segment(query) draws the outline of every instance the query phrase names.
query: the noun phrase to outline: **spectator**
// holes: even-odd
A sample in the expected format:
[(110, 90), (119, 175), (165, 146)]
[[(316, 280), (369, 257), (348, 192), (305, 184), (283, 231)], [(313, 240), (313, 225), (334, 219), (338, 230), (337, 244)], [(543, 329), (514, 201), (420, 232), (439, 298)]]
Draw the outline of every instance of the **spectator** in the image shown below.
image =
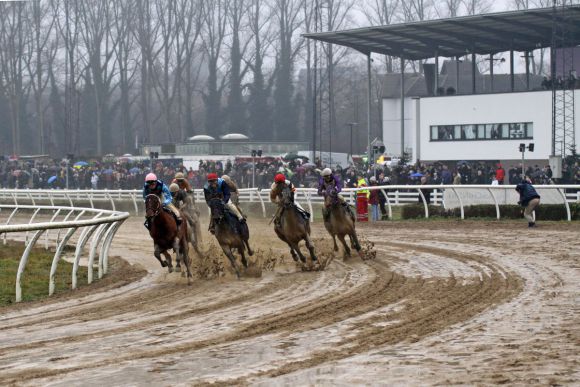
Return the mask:
[(528, 227), (532, 228), (536, 226), (532, 213), (536, 207), (540, 204), (540, 197), (532, 185), (531, 180), (529, 176), (525, 176), (522, 182), (516, 186), (516, 191), (519, 193), (520, 197), (518, 204), (524, 207), (524, 216), (528, 221)]
[(501, 163), (500, 162), (497, 166), (496, 173), (496, 178), (500, 186), (504, 184), (505, 175), (505, 171)]

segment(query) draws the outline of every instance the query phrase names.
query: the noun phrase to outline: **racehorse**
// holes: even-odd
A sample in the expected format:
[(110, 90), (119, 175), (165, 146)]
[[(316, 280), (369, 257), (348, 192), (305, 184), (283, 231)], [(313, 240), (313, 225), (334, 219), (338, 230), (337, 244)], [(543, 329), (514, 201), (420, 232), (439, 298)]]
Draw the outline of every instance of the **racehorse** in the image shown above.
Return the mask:
[(215, 236), (224, 253), (228, 258), (232, 266), (236, 273), (238, 280), (240, 277), (240, 273), (236, 263), (236, 259), (233, 253), (233, 249), (236, 249), (240, 255), (243, 266), (247, 269), (248, 265), (245, 255), (245, 249), (247, 248), (249, 256), (253, 256), (253, 251), (249, 244), (249, 230), (246, 223), (242, 223), (226, 209), (225, 203), (221, 199), (217, 198), (209, 201), (209, 205), (211, 213), (211, 217), (214, 223), (215, 229)]
[[(178, 267), (180, 266), (180, 261), (183, 260), (187, 270), (188, 284), (192, 284), (193, 280), (191, 265), (191, 261), (188, 255), (188, 239), (187, 222), (183, 222), (180, 227), (178, 233), (176, 220), (174, 219), (173, 215), (163, 209), (161, 200), (156, 194), (148, 194), (145, 199), (146, 217), (150, 226), (150, 234), (154, 242), (154, 255), (159, 261), (162, 267), (168, 267), (169, 273), (173, 272), (173, 268), (171, 256), (167, 251), (172, 248), (176, 253), (176, 259)], [(165, 256), (165, 260), (161, 260), (161, 254)]]
[(178, 208), (182, 213), (188, 224), (189, 240), (196, 253), (200, 254), (199, 247), (202, 241), (201, 231), (199, 219), (199, 211), (196, 205), (192, 194), (188, 193), (183, 190), (179, 190), (175, 198), (177, 203), (179, 203)]
[(279, 225), (276, 225), (274, 229), (277, 235), (280, 239), (288, 244), (294, 261), (298, 262), (299, 259), (305, 265), (306, 259), (300, 250), (299, 243), (304, 240), (310, 254), (311, 264), (318, 262), (310, 236), (310, 225), (309, 220), (305, 218), (301, 212), (291, 199), (292, 193), (289, 187), (285, 187), (282, 191), (282, 204), (283, 208), (280, 217)]
[(350, 257), (351, 251), (345, 240), (345, 236), (348, 235), (351, 243), (351, 247), (358, 251), (362, 250), (356, 233), (354, 217), (346, 205), (342, 204), (340, 200), (336, 188), (332, 186), (326, 190), (327, 196), (325, 200), (325, 205), (329, 200), (330, 208), (330, 214), (324, 223), (325, 227), (333, 239), (334, 245), (334, 251), (338, 251), (338, 246), (335, 238), (338, 237), (342, 244), (347, 257)]

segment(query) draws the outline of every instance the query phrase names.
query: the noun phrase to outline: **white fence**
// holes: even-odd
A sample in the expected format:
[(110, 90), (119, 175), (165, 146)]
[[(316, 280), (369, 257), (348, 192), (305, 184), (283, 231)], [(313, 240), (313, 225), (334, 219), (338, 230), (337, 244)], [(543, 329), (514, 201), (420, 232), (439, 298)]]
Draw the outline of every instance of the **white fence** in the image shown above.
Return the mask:
[[(413, 203), (420, 203), (419, 198), (424, 195), (422, 190), (430, 190), (430, 202), (434, 205), (440, 205), (446, 208), (460, 208), (461, 218), (464, 219), (464, 207), (476, 204), (488, 204), (495, 205), (497, 219), (501, 217), (499, 206), (503, 204), (516, 204), (518, 200), (514, 185), (394, 185), (392, 186), (376, 186), (362, 188), (372, 190), (381, 190), (387, 199), (388, 215), (392, 219), (393, 207)], [(35, 205), (39, 203), (54, 205), (58, 203), (67, 203), (72, 207), (76, 205), (88, 203), (92, 208), (108, 206), (114, 211), (119, 203), (130, 204), (135, 215), (139, 215), (143, 205), (142, 190), (0, 190), (0, 203), (26, 204)], [(569, 221), (571, 217), (569, 203), (580, 202), (580, 185), (539, 185), (534, 186), (542, 197), (542, 203), (560, 203), (566, 207)], [(269, 189), (240, 189), (240, 203), (260, 203), (264, 217), (266, 217), (266, 205), (269, 201)], [(295, 198), (303, 207), (308, 208), (313, 215), (312, 220), (316, 217), (313, 211), (313, 204), (323, 202), (322, 197), (318, 196), (316, 189), (297, 188)], [(356, 192), (361, 189), (343, 189), (342, 194), (352, 205), (356, 200)], [(204, 203), (203, 190), (196, 189), (195, 194), (197, 203)], [(428, 205), (424, 203), (425, 217), (429, 217)]]
[[(11, 204), (0, 204), (0, 213), (5, 212), (9, 214), (4, 224), (0, 226), (0, 233), (3, 237), (4, 245), (8, 234), (20, 235), (24, 233), (26, 247), (21, 257), (16, 278), (16, 302), (20, 302), (22, 298), (21, 280), (28, 261), (29, 254), (41, 236), (45, 234), (45, 249), (49, 247), (49, 230), (57, 230), (54, 234), (54, 243), (57, 247), (52, 262), (49, 280), (49, 296), (55, 292), (55, 277), (58, 265), (65, 247), (77, 230), (81, 229), (76, 245), (73, 262), (72, 277), (72, 289), (77, 288), (77, 274), (82, 253), (86, 244), (90, 239), (90, 247), (88, 259), (88, 283), (93, 282), (93, 266), (96, 253), (99, 248), (98, 269), (98, 279), (108, 272), (108, 252), (114, 236), (121, 224), (129, 217), (130, 213), (90, 208), (66, 207), (53, 205), (47, 206)], [(51, 220), (43, 222), (35, 222), (35, 220), (43, 217)], [(18, 219), (20, 223), (16, 224), (10, 223)], [(22, 218), (29, 220), (22, 224)], [(33, 232), (32, 237), (29, 239), (29, 232)], [(61, 232), (65, 233), (61, 239)], [(14, 199), (19, 195), (14, 194)]]

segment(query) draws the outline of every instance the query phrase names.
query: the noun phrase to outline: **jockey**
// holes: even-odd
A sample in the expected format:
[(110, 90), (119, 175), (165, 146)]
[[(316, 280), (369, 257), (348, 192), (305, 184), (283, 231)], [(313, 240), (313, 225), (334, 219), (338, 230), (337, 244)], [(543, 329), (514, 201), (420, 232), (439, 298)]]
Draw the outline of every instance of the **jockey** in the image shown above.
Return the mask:
[(279, 205), (275, 214), (275, 222), (274, 222), (277, 227), (280, 227), (280, 220), (283, 208), (283, 203), (282, 192), (285, 187), (288, 187), (291, 191), (290, 200), (299, 210), (306, 218), (310, 218), (310, 214), (301, 207), (300, 204), (294, 201), (294, 197), (295, 187), (290, 181), (286, 179), (285, 175), (280, 173), (275, 176), (274, 183), (272, 184), (270, 194), (270, 198), (271, 202)]
[[(230, 212), (241, 222), (245, 222), (245, 219), (240, 213), (237, 209), (236, 206), (229, 202), (230, 196), (231, 196), (228, 184), (226, 184), (224, 180), (218, 177), (217, 173), (209, 173), (207, 176), (207, 182), (204, 186), (204, 194), (206, 202), (209, 207), (209, 202), (213, 199), (219, 199), (223, 201)], [(213, 218), (209, 226), (209, 231), (213, 233), (214, 227)]]
[(330, 199), (327, 194), (327, 190), (334, 187), (338, 195), (338, 198), (342, 206), (347, 204), (344, 198), (340, 193), (342, 189), (340, 180), (337, 176), (333, 175), (330, 168), (325, 168), (321, 173), (321, 178), (319, 179), (318, 196), (324, 196), (325, 206), (323, 210), (323, 216), (325, 221), (328, 221), (330, 214), (330, 208), (331, 204)]
[(169, 185), (169, 190), (171, 194), (172, 198), (172, 202), (175, 206), (179, 208), (180, 204), (184, 199), (185, 192), (181, 189), (177, 183), (173, 183)]
[(223, 175), (221, 178), (227, 185), (229, 189), (231, 202), (235, 205), (238, 210), (243, 217), (246, 218), (246, 217), (239, 206), (239, 193), (237, 185), (228, 175)]
[[(182, 219), (178, 209), (174, 205), (172, 202), (172, 196), (170, 191), (168, 187), (160, 180), (158, 180), (157, 176), (153, 173), (149, 173), (145, 179), (145, 183), (143, 189), (143, 198), (145, 199), (147, 195), (154, 194), (158, 196), (161, 200), (163, 207), (169, 209), (175, 218), (178, 229), (179, 231), (179, 227), (182, 222)], [(146, 220), (145, 225), (149, 230), (149, 225)]]
[(193, 190), (190, 184), (182, 172), (177, 172), (174, 177), (174, 178), (172, 182), (178, 185), (179, 189), (183, 190), (187, 193), (193, 193)]

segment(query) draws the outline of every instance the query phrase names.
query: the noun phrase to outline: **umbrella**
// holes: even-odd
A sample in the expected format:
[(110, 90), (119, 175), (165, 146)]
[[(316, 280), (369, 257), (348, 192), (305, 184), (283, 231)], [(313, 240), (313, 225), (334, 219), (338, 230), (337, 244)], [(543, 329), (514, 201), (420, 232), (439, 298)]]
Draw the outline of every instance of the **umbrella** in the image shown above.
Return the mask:
[(141, 172), (142, 171), (138, 168), (136, 167), (132, 167), (134, 168), (129, 169), (129, 172), (133, 174), (136, 174)]
[(106, 169), (101, 172), (104, 174), (112, 174), (113, 172), (113, 170), (111, 169)]
[(89, 165), (87, 162), (83, 161), (76, 161), (78, 162), (74, 163), (73, 167), (78, 168), (80, 168), (85, 167)]
[(299, 155), (295, 153), (287, 153), (283, 158), (283, 159), (288, 161), (290, 160), (301, 159), (306, 161), (310, 159), (309, 158), (305, 156)]
[(312, 163), (306, 163), (302, 164), (302, 167), (307, 168), (315, 168), (316, 166), (316, 164)]
[(52, 184), (53, 182), (57, 180), (57, 176), (51, 176), (47, 181), (48, 184)]
[(414, 173), (409, 176), (416, 178), (417, 177), (423, 177), (424, 175), (418, 172)]
[(460, 161), (457, 162), (458, 165), (463, 164), (468, 164), (468, 162), (464, 160)]
[(20, 170), (14, 170), (12, 173), (12, 175), (16, 177), (20, 176), (20, 175), (22, 171)]

